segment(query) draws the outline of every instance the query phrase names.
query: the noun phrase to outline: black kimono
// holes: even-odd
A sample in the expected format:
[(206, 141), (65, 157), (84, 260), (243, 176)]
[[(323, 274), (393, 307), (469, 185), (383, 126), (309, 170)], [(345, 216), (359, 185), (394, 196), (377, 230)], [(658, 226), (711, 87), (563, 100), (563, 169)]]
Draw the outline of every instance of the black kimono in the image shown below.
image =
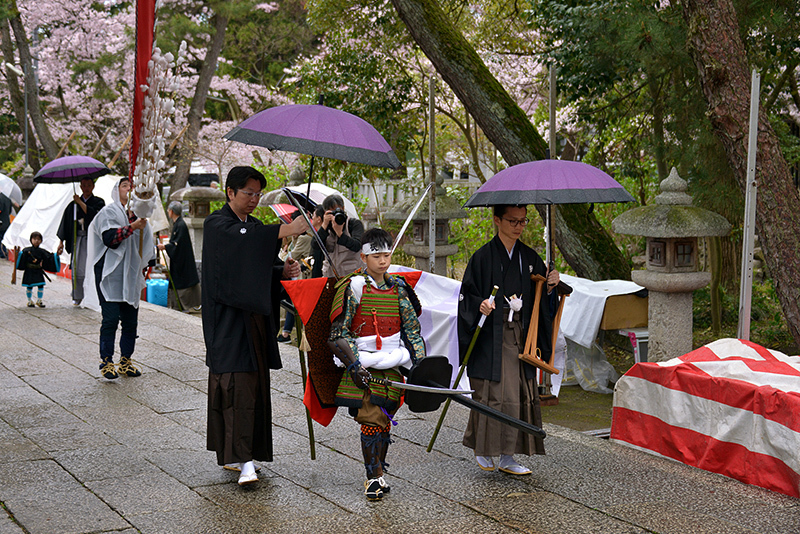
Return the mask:
[[(94, 218), (105, 205), (105, 201), (100, 197), (93, 195), (86, 199), (81, 200), (86, 204), (87, 211), (85, 212), (76, 204), (74, 200), (70, 202), (63, 212), (60, 224), (57, 233), (58, 238), (64, 242), (65, 248), (68, 253), (73, 254), (74, 244), (73, 239), (75, 235), (82, 236), (87, 235), (88, 228)], [(77, 230), (73, 227), (76, 220), (77, 222)]]
[[(483, 246), (471, 257), (463, 277), (458, 308), (458, 328), (460, 355), (463, 360), (480, 318), (480, 303), (489, 297), (495, 284), (499, 287), (495, 302), (495, 309), (487, 318), (471, 354), (467, 367), (474, 399), (522, 420), (541, 427), (541, 417), (536, 378), (536, 367), (519, 360), (518, 355), (523, 348), (532, 311), (536, 287), (530, 278), (532, 274), (546, 275), (545, 264), (534, 250), (517, 240), (511, 258), (499, 237), (495, 236), (490, 242)], [(462, 444), (474, 449), (477, 456), (496, 456), (502, 454), (544, 454), (543, 441), (481, 415), (472, 411)], [(540, 306), (539, 327), (537, 344), (543, 355), (551, 352), (553, 296), (547, 297), (545, 285)], [(522, 309), (514, 314), (514, 323), (508, 321), (509, 311), (505, 297), (522, 296)]]
[(13, 205), (11, 200), (4, 194), (0, 192), (0, 240), (1, 242), (6, 231), (10, 225), (10, 216)]
[(40, 247), (35, 247), (31, 246), (23, 249), (20, 253), (16, 263), (16, 269), (24, 271), (21, 285), (25, 287), (45, 286), (45, 271), (52, 272), (57, 272), (60, 268), (60, 263), (56, 255)]
[[(487, 319), (477, 340), (468, 364), (468, 376), (495, 381), (500, 381), (501, 344), (495, 341), (501, 337), (503, 322), (508, 317), (502, 313), (504, 302), (504, 271), (510, 263), (507, 252), (499, 237), (495, 236), (491, 241), (480, 248), (471, 258), (463, 276), (458, 309), (458, 329), (460, 356), (462, 361), (480, 317), (479, 304), (489, 297), (495, 284), (499, 287), (495, 303), (496, 309)], [(536, 252), (518, 240), (515, 248), (522, 257), (523, 274), (521, 278), (523, 305), (521, 312), (526, 335), (534, 300), (535, 284), (529, 279), (532, 274), (546, 275), (546, 266)], [(540, 309), (540, 321), (537, 345), (544, 356), (552, 353), (552, 295), (547, 297), (545, 284)], [(524, 362), (525, 373), (528, 378), (535, 378), (536, 367)]]
[(174, 222), (169, 241), (165, 246), (166, 251), (170, 258), (170, 273), (173, 282), (176, 289), (184, 289), (196, 285), (200, 282), (195, 262), (192, 245), (187, 226), (182, 217), (178, 217)]
[(278, 258), (279, 246), (279, 225), (266, 226), (250, 215), (243, 223), (227, 204), (206, 218), (204, 226), (202, 277), (202, 314), (207, 364), (209, 371), (207, 449), (216, 451), (219, 465), (257, 460), (272, 461), (271, 405), (269, 379), (269, 370), (282, 368), (276, 337), (279, 319), (279, 305), (282, 289), (280, 282), (283, 265)]

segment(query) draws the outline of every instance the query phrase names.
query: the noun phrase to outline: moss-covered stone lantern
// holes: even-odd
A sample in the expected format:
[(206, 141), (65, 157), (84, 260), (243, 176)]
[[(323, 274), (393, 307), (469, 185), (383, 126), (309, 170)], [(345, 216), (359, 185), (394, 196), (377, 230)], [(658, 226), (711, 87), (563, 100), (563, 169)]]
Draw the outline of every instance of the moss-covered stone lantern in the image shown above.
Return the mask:
[(648, 352), (648, 361), (663, 361), (686, 354), (692, 350), (692, 292), (707, 285), (711, 280), (711, 273), (698, 271), (698, 238), (703, 237), (728, 235), (731, 225), (725, 218), (712, 212), (691, 205), (692, 199), (687, 193), (687, 184), (673, 167), (669, 177), (660, 183), (661, 194), (657, 195), (653, 205), (631, 209), (614, 219), (611, 227), (616, 233), (645, 236), (647, 245), (646, 269), (632, 271), (632, 280), (649, 290), (648, 315), (649, 345)]
[[(435, 258), (437, 274), (446, 275), (447, 257), (458, 252), (458, 246), (449, 244), (450, 219), (465, 218), (467, 214), (458, 201), (448, 196), (442, 186), (443, 178), (440, 174), (436, 182), (435, 231)], [(411, 242), (404, 245), (403, 252), (415, 257), (415, 268), (425, 271), (430, 271), (429, 233), (429, 202), (422, 203), (406, 233)], [(412, 196), (393, 206), (383, 217), (388, 220), (404, 221), (419, 198)]]

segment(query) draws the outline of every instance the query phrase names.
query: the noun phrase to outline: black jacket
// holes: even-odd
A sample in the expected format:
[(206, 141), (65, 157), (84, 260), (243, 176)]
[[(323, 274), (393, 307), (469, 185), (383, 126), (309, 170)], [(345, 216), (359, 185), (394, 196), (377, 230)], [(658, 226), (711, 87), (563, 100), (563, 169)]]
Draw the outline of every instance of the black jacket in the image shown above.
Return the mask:
[[(458, 309), (458, 329), (460, 356), (463, 360), (481, 315), (479, 309), (481, 302), (489, 297), (495, 284), (499, 287), (495, 302), (496, 308), (487, 318), (476, 342), (467, 367), (469, 376), (486, 380), (499, 381), (501, 376), (503, 322), (508, 317), (503, 313), (504, 299), (504, 267), (508, 262), (502, 260), (509, 255), (499, 238), (495, 236), (491, 241), (483, 246), (470, 258), (462, 280)], [(522, 340), (526, 338), (534, 300), (535, 284), (529, 279), (532, 274), (546, 275), (546, 266), (536, 252), (519, 240), (516, 245), (522, 260), (522, 321), (525, 328)], [(540, 319), (537, 345), (543, 355), (552, 353), (552, 320), (550, 300), (546, 295), (545, 284), (540, 308)], [(524, 362), (526, 377), (534, 379), (535, 367)]]
[[(206, 218), (204, 228), (202, 272), (202, 310), (203, 328), (206, 347), (206, 363), (213, 374), (257, 371), (254, 341), (266, 349), (269, 368), (278, 370), (282, 366), (275, 333), (279, 319), (279, 303), (282, 292), (280, 281), (283, 264), (278, 258), (279, 246), (279, 225), (265, 225), (250, 215), (243, 223), (227, 204)], [(252, 315), (265, 316), (269, 332), (253, 332)]]
[(73, 226), (76, 219), (79, 223), (78, 227), (86, 231), (94, 218), (105, 205), (105, 201), (100, 197), (93, 195), (84, 201), (87, 207), (87, 212), (83, 212), (81, 208), (75, 206), (75, 200), (71, 201), (65, 209), (56, 235), (64, 242), (66, 251), (71, 254), (74, 246), (73, 240), (74, 230)]
[(183, 289), (191, 287), (199, 283), (199, 278), (187, 225), (181, 216), (174, 221), (169, 243), (165, 244), (165, 249), (170, 257), (170, 274), (176, 289)]

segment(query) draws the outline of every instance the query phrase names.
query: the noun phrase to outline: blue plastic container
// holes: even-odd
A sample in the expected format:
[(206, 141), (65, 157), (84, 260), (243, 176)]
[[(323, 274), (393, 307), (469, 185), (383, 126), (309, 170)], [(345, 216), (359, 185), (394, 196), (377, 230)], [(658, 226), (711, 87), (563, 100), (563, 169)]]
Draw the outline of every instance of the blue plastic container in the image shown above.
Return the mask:
[(169, 281), (165, 279), (149, 279), (146, 281), (147, 289), (147, 302), (162, 306), (167, 308), (168, 302)]

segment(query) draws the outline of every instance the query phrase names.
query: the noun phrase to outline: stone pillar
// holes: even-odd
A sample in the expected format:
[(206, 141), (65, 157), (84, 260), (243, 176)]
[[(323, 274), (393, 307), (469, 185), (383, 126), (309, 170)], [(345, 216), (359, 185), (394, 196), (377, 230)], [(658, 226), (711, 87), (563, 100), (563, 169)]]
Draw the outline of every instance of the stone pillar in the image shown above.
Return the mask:
[(705, 272), (673, 273), (666, 274), (644, 270), (632, 271), (632, 280), (648, 289), (648, 361), (664, 361), (687, 353), (693, 350), (692, 342), (693, 338), (693, 291), (707, 285), (711, 279), (711, 273)]
[[(436, 202), (436, 232), (435, 255), (436, 274), (447, 276), (447, 258), (458, 252), (458, 247), (448, 243), (450, 224), (450, 219), (463, 218), (467, 216), (466, 212), (455, 199), (449, 197), (441, 186), (441, 181), (437, 179)], [(421, 270), (430, 272), (429, 226), (429, 201), (424, 201), (412, 219), (413, 223), (406, 231), (406, 235), (413, 241), (403, 246), (404, 252), (415, 257), (415, 268)], [(404, 221), (417, 201), (419, 197), (410, 197), (391, 208), (383, 217), (388, 220)]]
[[(403, 248), (404, 252), (415, 257), (415, 269), (430, 272), (429, 245), (406, 244)], [(441, 245), (437, 244), (435, 251), (435, 261), (437, 273), (447, 277), (447, 258), (457, 253), (458, 249), (457, 245), (447, 244)]]

